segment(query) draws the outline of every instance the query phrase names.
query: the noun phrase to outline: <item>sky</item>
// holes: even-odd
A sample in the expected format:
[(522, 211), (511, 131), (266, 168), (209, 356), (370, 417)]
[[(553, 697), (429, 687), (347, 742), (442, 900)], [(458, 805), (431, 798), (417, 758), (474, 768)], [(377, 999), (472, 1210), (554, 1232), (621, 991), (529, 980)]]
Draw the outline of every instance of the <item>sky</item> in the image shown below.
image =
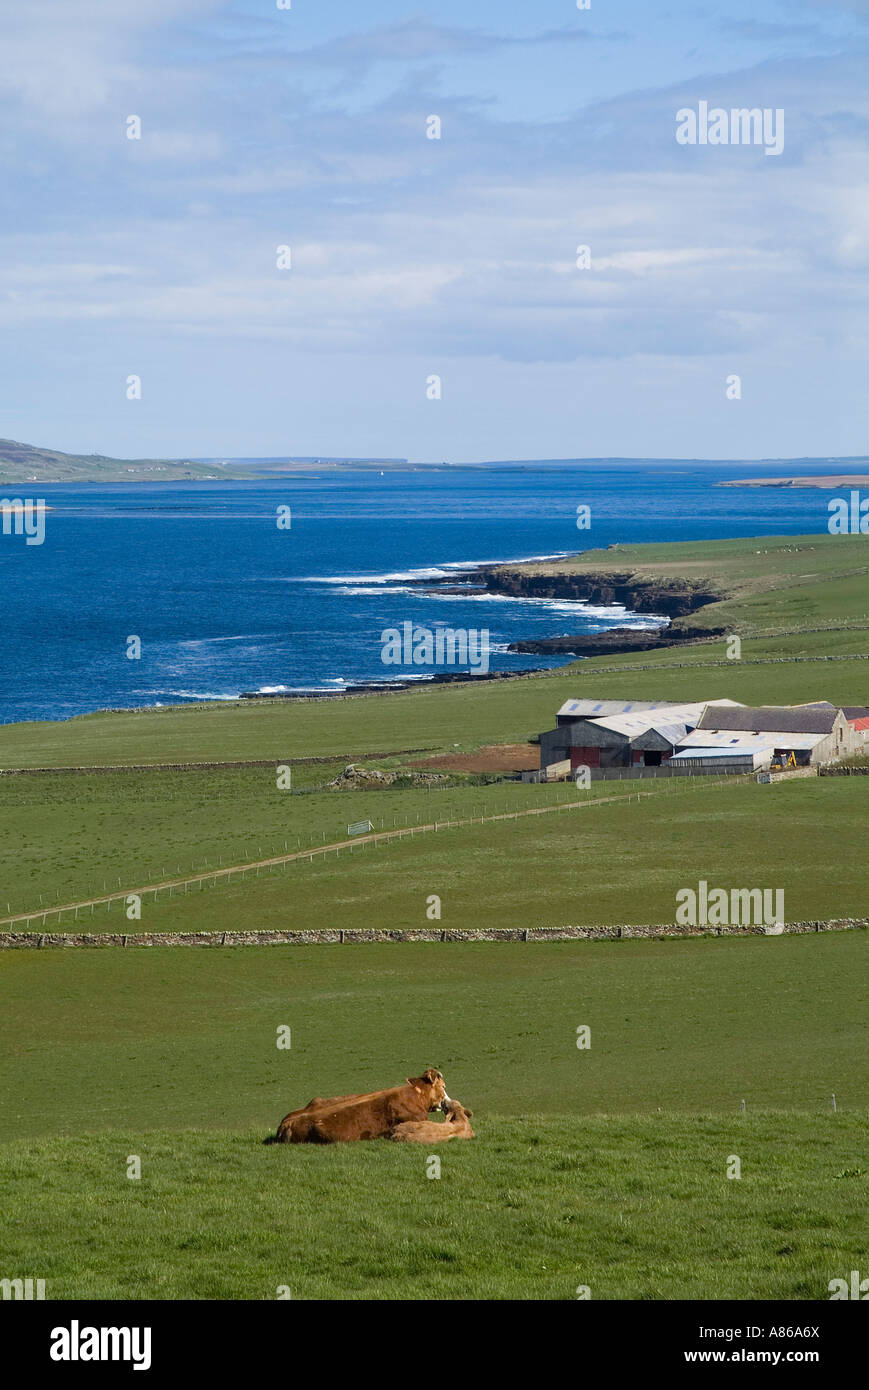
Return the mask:
[[(220, 0), (0, 0), (4, 60), (0, 72), (0, 436), (69, 451), (132, 457), (379, 456), (441, 461), (608, 456), (742, 458), (855, 455), (867, 452), (867, 268), (869, 264), (869, 0), (736, 0), (721, 4), (612, 0), (433, 0)], [(783, 112), (781, 154), (757, 144), (680, 144), (676, 114), (702, 104)], [(577, 247), (589, 246), (589, 266), (577, 266)], [(290, 247), (289, 268), (278, 266), (278, 247)]]

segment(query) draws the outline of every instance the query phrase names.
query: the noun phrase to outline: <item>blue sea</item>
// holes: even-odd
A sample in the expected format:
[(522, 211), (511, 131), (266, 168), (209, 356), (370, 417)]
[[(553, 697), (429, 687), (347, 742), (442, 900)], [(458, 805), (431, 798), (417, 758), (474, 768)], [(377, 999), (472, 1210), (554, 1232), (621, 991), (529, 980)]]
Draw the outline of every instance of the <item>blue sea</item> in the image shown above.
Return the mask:
[[(461, 594), (427, 595), (407, 583), (420, 577), (442, 582), (471, 564), (551, 556), (617, 543), (826, 532), (828, 493), (812, 490), (715, 488), (718, 479), (824, 471), (814, 460), (804, 465), (658, 463), (596, 466), (539, 464), (397, 471), (328, 471), (251, 482), (29, 486), (48, 506), (44, 544), (27, 546), (22, 536), (0, 535), (0, 576), (3, 598), (3, 646), (0, 664), (0, 719), (13, 720), (63, 719), (97, 709), (228, 700), (248, 691), (339, 691), (356, 682), (430, 678), (433, 668), (383, 666), (380, 633), (403, 624), (489, 630), (492, 670), (519, 671), (562, 662), (505, 650), (515, 639), (601, 631), (624, 623), (647, 624), (649, 619), (575, 603)], [(577, 506), (591, 507), (592, 530), (577, 530)], [(127, 638), (141, 638), (141, 658), (127, 659)], [(291, 528), (277, 527), (277, 508), (291, 507)]]

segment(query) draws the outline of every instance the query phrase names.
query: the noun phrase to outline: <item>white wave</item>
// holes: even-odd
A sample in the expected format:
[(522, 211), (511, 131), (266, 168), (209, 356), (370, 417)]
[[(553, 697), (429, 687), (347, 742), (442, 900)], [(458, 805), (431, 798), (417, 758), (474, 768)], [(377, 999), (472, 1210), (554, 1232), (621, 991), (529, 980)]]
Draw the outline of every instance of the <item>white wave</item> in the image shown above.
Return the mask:
[(187, 690), (153, 690), (147, 691), (137, 690), (135, 694), (161, 695), (203, 701), (236, 701), (239, 697), (239, 693), (196, 692)]
[[(590, 605), (578, 600), (570, 600), (484, 593), (466, 594), (442, 593), (410, 590), (414, 597), (445, 602), (520, 604), (535, 609), (592, 618), (610, 619), (622, 626), (628, 625), (621, 620), (630, 612), (624, 606), (616, 604), (603, 606)], [(630, 613), (631, 622), (638, 627), (657, 626), (670, 622), (665, 616), (651, 615), (647, 618)]]
[[(339, 693), (341, 689), (352, 690), (360, 686), (380, 686), (389, 687), (398, 684), (402, 685), (409, 681), (431, 681), (434, 673), (409, 673), (391, 677), (381, 676), (359, 676), (349, 680), (343, 677), (333, 678), (325, 678), (320, 685), (262, 686), (254, 693), (265, 695), (274, 694), (316, 694)], [(333, 693), (328, 690), (328, 686), (339, 687)]]
[(261, 633), (257, 634), (244, 634), (219, 637), (179, 640), (174, 645), (185, 647), (195, 647), (212, 644), (252, 640), (262, 640), (274, 636), (274, 634)]
[(388, 594), (408, 594), (416, 592), (404, 584), (395, 586), (351, 587), (338, 588), (334, 591), (338, 594), (344, 596), (378, 596)]
[(303, 576), (288, 582), (300, 582), (344, 585), (351, 584), (381, 585), (399, 581), (452, 578), (456, 571), (470, 570), (488, 565), (532, 563), (563, 558), (575, 552), (565, 551), (551, 554), (506, 559), (500, 558), (445, 562), (435, 566), (423, 566), (403, 571), (361, 575)]
[(407, 571), (378, 574), (326, 576), (302, 576), (297, 579), (291, 579), (287, 582), (298, 582), (343, 585), (362, 584), (381, 585), (396, 581), (407, 581), (419, 578), (449, 578), (450, 574), (446, 569), (430, 568), (421, 568)]

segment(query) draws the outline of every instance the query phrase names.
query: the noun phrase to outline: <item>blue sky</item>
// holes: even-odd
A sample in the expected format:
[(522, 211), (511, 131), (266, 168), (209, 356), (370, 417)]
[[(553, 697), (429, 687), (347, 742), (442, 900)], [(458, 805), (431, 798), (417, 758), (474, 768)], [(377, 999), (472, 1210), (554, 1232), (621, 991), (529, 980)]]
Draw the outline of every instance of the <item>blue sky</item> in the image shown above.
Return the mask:
[[(0, 0), (5, 62), (0, 74), (2, 435), (68, 450), (135, 456), (341, 454), (460, 460), (611, 455), (737, 457), (856, 454), (866, 450), (869, 0), (740, 0), (727, 4), (595, 0), (583, 11), (571, 0), (445, 0), (291, 0), (150, 0), (141, 6), (84, 0)], [(699, 103), (784, 110), (785, 150), (772, 158), (757, 146), (682, 146), (675, 141), (676, 111)], [(293, 270), (276, 268), (276, 246), (292, 246)], [(142, 118), (142, 140), (126, 139), (127, 116)], [(126, 400), (129, 375), (142, 377), (142, 400)], [(591, 246), (591, 269), (576, 269), (577, 245)], [(441, 117), (442, 139), (425, 139), (428, 116)], [(726, 399), (728, 375), (740, 375), (742, 399)], [(426, 379), (441, 376), (442, 399), (426, 399)]]

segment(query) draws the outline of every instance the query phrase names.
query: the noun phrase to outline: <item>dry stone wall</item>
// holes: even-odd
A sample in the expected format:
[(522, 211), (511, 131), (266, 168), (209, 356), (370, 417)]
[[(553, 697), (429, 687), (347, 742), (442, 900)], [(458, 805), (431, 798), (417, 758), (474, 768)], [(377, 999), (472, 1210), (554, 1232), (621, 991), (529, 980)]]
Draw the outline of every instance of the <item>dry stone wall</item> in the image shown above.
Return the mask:
[[(160, 947), (183, 946), (197, 947), (383, 943), (390, 942), (538, 942), (572, 940), (599, 941), (633, 939), (666, 939), (707, 936), (756, 936), (768, 934), (764, 926), (748, 927), (729, 926), (709, 928), (669, 925), (626, 925), (603, 927), (564, 926), (547, 928), (504, 928), (500, 929), (426, 928), (400, 930), (327, 928), (323, 929), (257, 930), (175, 933), (64, 933), (0, 932), (0, 949), (70, 947)], [(842, 918), (784, 924), (783, 935), (869, 928), (869, 918)]]

